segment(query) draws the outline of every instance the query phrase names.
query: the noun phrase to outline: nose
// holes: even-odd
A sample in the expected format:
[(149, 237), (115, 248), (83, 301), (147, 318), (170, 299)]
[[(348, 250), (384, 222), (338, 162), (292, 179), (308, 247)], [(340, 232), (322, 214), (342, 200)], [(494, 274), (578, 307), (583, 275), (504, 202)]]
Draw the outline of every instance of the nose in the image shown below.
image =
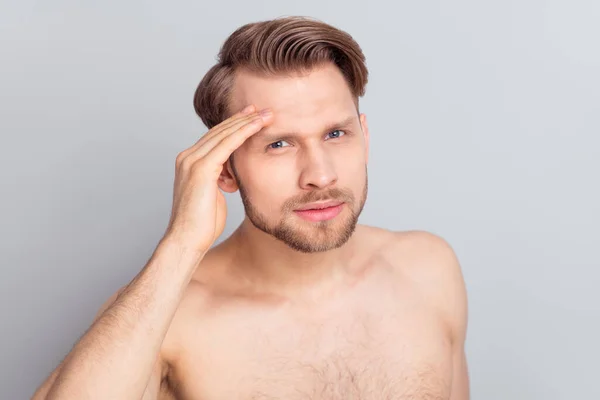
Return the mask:
[(299, 161), (301, 164), (301, 171), (299, 184), (301, 188), (307, 190), (324, 189), (333, 185), (336, 183), (338, 178), (332, 161), (331, 159), (323, 149), (313, 149), (307, 150), (304, 151)]

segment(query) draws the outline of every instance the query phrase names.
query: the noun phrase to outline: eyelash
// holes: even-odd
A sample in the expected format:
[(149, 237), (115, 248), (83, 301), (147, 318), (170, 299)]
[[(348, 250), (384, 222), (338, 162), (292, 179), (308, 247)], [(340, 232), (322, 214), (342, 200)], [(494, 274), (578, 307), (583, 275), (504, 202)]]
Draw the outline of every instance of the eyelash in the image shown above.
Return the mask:
[[(338, 132), (343, 132), (343, 134), (344, 135), (333, 138), (328, 139), (326, 140), (336, 139), (340, 138), (340, 137), (348, 135), (350, 133), (348, 131), (340, 129), (336, 129), (334, 130), (329, 132), (327, 135), (328, 137), (331, 133)], [(270, 144), (267, 146), (267, 150), (274, 150), (279, 148), (281, 147), (275, 147), (277, 148), (272, 147), (272, 145), (280, 142), (285, 140), (280, 140)]]

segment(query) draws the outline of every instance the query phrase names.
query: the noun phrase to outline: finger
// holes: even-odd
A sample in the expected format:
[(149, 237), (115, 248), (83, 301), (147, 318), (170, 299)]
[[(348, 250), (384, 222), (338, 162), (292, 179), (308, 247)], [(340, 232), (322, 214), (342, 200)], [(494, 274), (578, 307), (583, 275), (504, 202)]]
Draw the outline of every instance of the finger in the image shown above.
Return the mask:
[(254, 105), (250, 105), (245, 108), (239, 112), (226, 119), (222, 122), (211, 129), (208, 133), (203, 136), (205, 137), (209, 137), (213, 136), (219, 132), (230, 127), (233, 124), (242, 119), (246, 119), (254, 115), (258, 115), (258, 111)]
[(254, 111), (247, 114), (242, 115), (236, 118), (228, 120), (226, 124), (221, 125), (218, 129), (214, 129), (205, 134), (203, 138), (205, 142), (215, 136), (219, 135), (223, 132), (230, 129), (235, 126), (239, 125), (241, 123), (250, 121), (259, 115), (258, 111)]
[(271, 123), (273, 119), (272, 115), (257, 118), (257, 119), (226, 136), (222, 136), (220, 142), (214, 146), (210, 152), (204, 157), (210, 164), (223, 165), (229, 158), (233, 152), (237, 149), (250, 137), (258, 132)]
[(204, 143), (212, 137), (219, 133), (223, 130), (229, 128), (231, 125), (236, 123), (241, 120), (250, 120), (253, 115), (258, 115), (255, 111), (255, 105), (250, 105), (245, 108), (222, 122), (214, 127), (210, 130), (198, 140), (195, 144), (181, 152), (181, 157), (185, 158), (189, 154), (193, 152)]
[(193, 164), (197, 160), (204, 157), (214, 149), (225, 138), (236, 133), (241, 129), (249, 125), (258, 125), (258, 129), (262, 128), (262, 118), (257, 115), (249, 119), (242, 120), (231, 126), (227, 129), (220, 132), (209, 139), (193, 153), (189, 154), (187, 162)]

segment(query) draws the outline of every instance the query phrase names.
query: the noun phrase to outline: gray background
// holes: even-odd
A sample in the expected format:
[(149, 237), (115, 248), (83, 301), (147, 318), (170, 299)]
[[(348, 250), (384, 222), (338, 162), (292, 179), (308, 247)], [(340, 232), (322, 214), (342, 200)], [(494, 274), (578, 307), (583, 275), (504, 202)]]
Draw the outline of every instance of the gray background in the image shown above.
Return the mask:
[[(430, 1), (392, 2), (303, 1), (291, 6), (280, 1), (226, 2), (136, 2), (20, 1), (0, 7), (0, 96), (1, 258), (0, 303), (2, 308), (0, 392), (1, 399), (27, 399), (90, 324), (95, 312), (109, 295), (132, 278), (146, 262), (166, 226), (171, 204), (174, 158), (206, 130), (192, 108), (192, 94), (226, 36), (243, 23), (279, 16), (296, 14), (316, 17), (350, 32), (366, 52), (371, 76), (362, 108), (369, 118), (372, 140), (369, 199), (361, 222), (393, 229), (426, 229), (441, 235), (453, 245), (461, 261), (469, 294), (470, 316), (467, 345), (473, 399), (600, 399), (599, 370), (600, 305), (599, 207), (600, 5), (599, 1)], [(237, 194), (229, 197), (232, 211), (225, 234), (230, 233), (242, 219), (243, 211)]]

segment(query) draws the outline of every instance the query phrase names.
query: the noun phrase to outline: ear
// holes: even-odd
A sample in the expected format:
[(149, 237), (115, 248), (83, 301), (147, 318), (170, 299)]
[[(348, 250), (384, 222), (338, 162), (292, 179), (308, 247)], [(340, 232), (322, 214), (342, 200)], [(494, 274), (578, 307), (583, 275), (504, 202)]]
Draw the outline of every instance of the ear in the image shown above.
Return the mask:
[(231, 156), (223, 166), (223, 168), (217, 182), (220, 189), (228, 193), (235, 193), (238, 189), (238, 185), (237, 180), (232, 168), (231, 163)]
[(368, 164), (369, 150), (369, 136), (370, 138), (369, 132), (366, 115), (364, 113), (360, 113), (360, 121), (364, 139), (365, 143), (365, 159)]

